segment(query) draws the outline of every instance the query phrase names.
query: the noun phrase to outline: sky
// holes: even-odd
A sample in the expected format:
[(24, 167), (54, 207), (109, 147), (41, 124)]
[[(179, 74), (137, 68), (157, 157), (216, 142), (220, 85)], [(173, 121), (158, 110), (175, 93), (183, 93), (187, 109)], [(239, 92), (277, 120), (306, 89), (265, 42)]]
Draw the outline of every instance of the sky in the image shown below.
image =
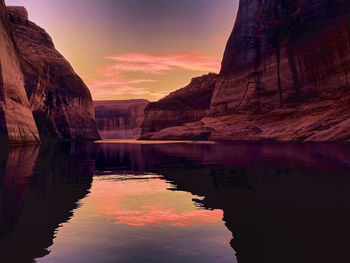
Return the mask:
[(117, 100), (146, 98), (151, 101), (155, 101), (174, 91), (187, 85), (193, 77), (200, 76), (209, 72), (219, 72), (222, 57), (226, 42), (232, 30), (236, 15), (239, 0), (82, 0), (5, 0), (7, 5), (21, 5), (27, 8), (29, 15), (29, 19), (45, 29), (51, 36), (56, 47), (72, 65), (75, 70), (82, 78), (90, 89), (94, 100)]

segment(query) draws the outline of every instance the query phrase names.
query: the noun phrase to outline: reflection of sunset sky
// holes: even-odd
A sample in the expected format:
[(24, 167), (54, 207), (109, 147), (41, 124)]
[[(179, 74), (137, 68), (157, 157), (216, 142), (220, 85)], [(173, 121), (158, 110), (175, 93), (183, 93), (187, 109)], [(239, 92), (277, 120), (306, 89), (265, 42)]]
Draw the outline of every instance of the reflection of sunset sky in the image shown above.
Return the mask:
[(146, 262), (163, 263), (165, 258), (171, 262), (196, 262), (209, 263), (213, 262), (236, 263), (234, 252), (229, 245), (232, 235), (222, 221), (223, 214), (222, 210), (207, 210), (197, 206), (192, 199), (202, 199), (187, 192), (166, 190), (174, 187), (158, 175), (114, 175), (109, 176), (95, 176), (89, 194), (79, 202), (78, 208), (74, 210), (72, 218), (59, 226), (56, 230), (52, 246), (48, 248), (49, 255), (39, 259), (35, 262), (43, 263), (82, 262), (88, 263), (105, 262)]
[(238, 0), (134, 0), (5, 0), (7, 5), (23, 5), (28, 9), (30, 19), (45, 29), (51, 35), (58, 50), (70, 61), (77, 72), (87, 83), (95, 99), (121, 99), (142, 98), (157, 100), (170, 92), (186, 85), (192, 77), (199, 76), (208, 72), (217, 72), (220, 67), (220, 63), (225, 44), (234, 23)]
[(163, 179), (139, 180), (131, 180), (113, 181), (96, 178), (88, 198), (91, 202), (92, 213), (105, 216), (109, 223), (124, 224), (135, 226), (160, 225), (164, 224), (167, 225), (180, 226), (202, 224), (221, 221), (224, 213), (220, 210), (214, 210), (212, 211), (200, 209), (193, 204), (192, 198), (199, 198), (185, 192), (172, 191), (166, 190), (172, 186)]

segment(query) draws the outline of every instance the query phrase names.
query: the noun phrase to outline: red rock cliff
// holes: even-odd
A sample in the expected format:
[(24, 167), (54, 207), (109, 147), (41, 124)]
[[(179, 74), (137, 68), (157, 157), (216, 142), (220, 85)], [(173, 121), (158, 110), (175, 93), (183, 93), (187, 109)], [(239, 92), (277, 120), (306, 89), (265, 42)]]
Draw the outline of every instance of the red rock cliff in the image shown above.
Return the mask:
[[(192, 79), (191, 83), (187, 86), (170, 94), (157, 102), (150, 103), (145, 110), (145, 119), (142, 125), (142, 134), (141, 139), (149, 139), (158, 132), (166, 128), (180, 125), (191, 122), (198, 121), (207, 115), (210, 108), (210, 104), (215, 86), (215, 82), (218, 76), (212, 73), (196, 78)], [(193, 137), (191, 134), (190, 139)]]
[(0, 137), (5, 140), (13, 144), (32, 143), (39, 143), (39, 135), (30, 106), (25, 89), (24, 77), (22, 73), (20, 61), (16, 47), (13, 41), (13, 37), (7, 19), (7, 11), (3, 0), (0, 0)]
[(304, 101), (311, 97), (318, 97), (331, 92), (335, 92), (340, 88), (349, 87), (350, 69), (350, 5), (349, 1), (341, 0), (337, 1), (321, 0), (316, 1), (294, 0), (287, 1), (275, 0), (241, 0), (235, 25), (231, 36), (228, 41), (223, 60), (221, 72), (222, 80), (217, 83), (212, 102), (212, 110), (225, 111), (232, 109), (246, 108), (264, 111)]
[(99, 136), (94, 116), (92, 99), (89, 90), (79, 76), (76, 74), (71, 66), (65, 59), (55, 48), (51, 38), (43, 29), (28, 20), (28, 14), (24, 7), (8, 7), (10, 27), (15, 43), (18, 48), (22, 71), (24, 76), (25, 88), (33, 114), (41, 136), (70, 139), (98, 139)]
[[(350, 2), (346, 0), (292, 0), (288, 1), (276, 0), (241, 0), (233, 32), (228, 41), (223, 60), (220, 75), (216, 81), (210, 108), (210, 115), (205, 116), (200, 122), (183, 124), (179, 126), (169, 126), (153, 135), (151, 139), (174, 139), (191, 138), (191, 133), (202, 138), (201, 134), (211, 140), (268, 140), (291, 141), (326, 141), (349, 142), (350, 138), (350, 78)], [(185, 94), (182, 99), (187, 100)]]

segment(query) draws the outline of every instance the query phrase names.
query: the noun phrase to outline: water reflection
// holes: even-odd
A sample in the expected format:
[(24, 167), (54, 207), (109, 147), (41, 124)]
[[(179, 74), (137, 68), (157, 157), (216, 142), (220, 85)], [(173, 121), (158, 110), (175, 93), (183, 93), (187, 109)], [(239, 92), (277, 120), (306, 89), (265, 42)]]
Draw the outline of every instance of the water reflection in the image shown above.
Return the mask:
[[(211, 245), (222, 249), (230, 242), (233, 261), (236, 252), (238, 262), (348, 262), (348, 237), (350, 233), (350, 172), (350, 146), (315, 144), (307, 145), (258, 143), (190, 144), (186, 143), (168, 144), (113, 143), (95, 144), (87, 143), (65, 144), (50, 144), (39, 147), (14, 148), (0, 153), (0, 207), (0, 262), (31, 262), (38, 257), (43, 262), (78, 262), (89, 254), (81, 248), (76, 250), (66, 245), (70, 239), (79, 244), (87, 240), (100, 243), (91, 254), (100, 255), (99, 262), (108, 254), (106, 249), (118, 243), (131, 257), (117, 262), (151, 262), (148, 252), (159, 253), (159, 258), (172, 262), (212, 262), (199, 257), (191, 257), (189, 247), (199, 249), (208, 248), (188, 233), (195, 233), (204, 241), (221, 234), (226, 230), (214, 226), (203, 229), (197, 225), (214, 224), (223, 216), (224, 223), (231, 233), (230, 238), (213, 238)], [(103, 229), (95, 223), (90, 225), (89, 231), (79, 228), (79, 219), (92, 217), (100, 215), (110, 228)], [(140, 238), (140, 229), (146, 226), (152, 238), (152, 244), (145, 244), (145, 239)], [(160, 232), (159, 225), (177, 229), (169, 241), (169, 231)], [(182, 261), (174, 255), (181, 252), (187, 255)], [(182, 240), (187, 239), (185, 247), (175, 240)], [(99, 240), (94, 238), (99, 233), (105, 233)], [(182, 231), (189, 226), (187, 236)], [(117, 258), (117, 252), (108, 256)], [(53, 240), (57, 228), (57, 239)], [(118, 228), (118, 240), (115, 235)]]
[(104, 215), (110, 223), (142, 227), (152, 225), (185, 226), (217, 222), (222, 220), (223, 215), (221, 210), (212, 210), (196, 209), (193, 207), (192, 198), (199, 198), (185, 192), (176, 192), (167, 190), (172, 186), (159, 176), (153, 175), (134, 176), (133, 175), (123, 175), (119, 176), (105, 176), (95, 178), (93, 186), (89, 198), (94, 199), (94, 206), (97, 214)]
[(52, 244), (55, 229), (72, 216), (72, 211), (76, 206), (76, 202), (86, 195), (91, 185), (94, 168), (94, 162), (89, 157), (84, 148), (78, 148), (65, 144), (56, 144), (52, 143), (48, 145), (43, 145), (40, 149), (32, 147), (11, 148), (8, 154), (1, 156), (7, 159), (7, 164), (1, 180), (0, 197), (1, 212), (0, 241), (0, 262), (33, 262), (34, 258), (42, 257), (48, 253), (46, 249)]
[(51, 262), (143, 262), (162, 263), (166, 257), (168, 262), (220, 262), (235, 263), (235, 258), (228, 244), (231, 236), (222, 222), (222, 210), (207, 210), (195, 207), (190, 193), (178, 191), (168, 191), (169, 184), (161, 176), (149, 175), (138, 176), (132, 175), (110, 175), (106, 176), (95, 177), (89, 195), (80, 202), (80, 208), (74, 212), (74, 217), (67, 223), (62, 225), (58, 230), (54, 245), (48, 249), (52, 252), (46, 257), (38, 259), (38, 263)]

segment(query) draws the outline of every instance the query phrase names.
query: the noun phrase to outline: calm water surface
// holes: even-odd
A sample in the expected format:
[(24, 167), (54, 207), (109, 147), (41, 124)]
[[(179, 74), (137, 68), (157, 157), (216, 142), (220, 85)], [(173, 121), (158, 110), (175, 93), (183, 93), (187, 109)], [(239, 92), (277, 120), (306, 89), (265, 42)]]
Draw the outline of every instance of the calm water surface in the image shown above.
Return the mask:
[(137, 142), (128, 140), (93, 143), (46, 143), (39, 147), (30, 146), (5, 149), (0, 153), (0, 262), (61, 262), (65, 263), (88, 262), (262, 262), (350, 262), (348, 254), (350, 230), (350, 146), (318, 144), (239, 143)]

